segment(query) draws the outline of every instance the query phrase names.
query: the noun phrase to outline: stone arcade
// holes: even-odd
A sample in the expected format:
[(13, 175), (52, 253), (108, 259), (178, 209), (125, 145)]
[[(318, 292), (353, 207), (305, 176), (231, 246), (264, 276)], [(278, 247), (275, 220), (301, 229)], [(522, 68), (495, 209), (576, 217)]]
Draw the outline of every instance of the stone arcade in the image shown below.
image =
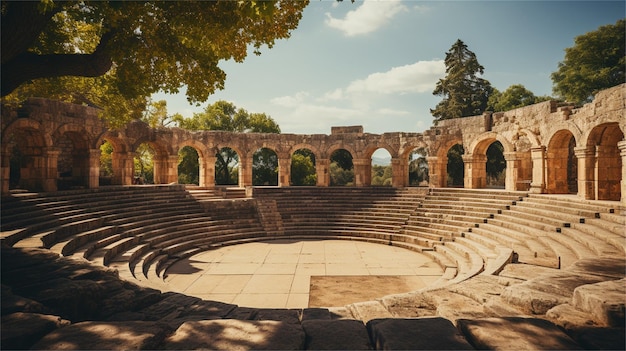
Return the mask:
[[(2, 194), (9, 192), (11, 154), (18, 150), (23, 160), (19, 171), (20, 187), (31, 190), (56, 191), (59, 174), (59, 155), (69, 149), (71, 162), (65, 171), (76, 185), (91, 188), (99, 187), (100, 145), (107, 140), (113, 145), (113, 185), (131, 185), (133, 178), (133, 158), (138, 145), (148, 142), (154, 150), (154, 180), (157, 185), (177, 182), (178, 151), (186, 145), (198, 151), (200, 168), (200, 187), (215, 186), (215, 171), (216, 153), (225, 146), (237, 151), (240, 159), (238, 186), (243, 187), (252, 186), (252, 155), (260, 148), (269, 148), (278, 155), (278, 186), (289, 186), (291, 155), (299, 149), (308, 149), (315, 153), (317, 186), (330, 186), (330, 156), (336, 149), (348, 150), (353, 158), (356, 187), (369, 186), (371, 182), (371, 155), (379, 148), (385, 148), (391, 156), (394, 188), (408, 186), (408, 166), (410, 153), (417, 148), (425, 148), (428, 152), (430, 187), (446, 187), (447, 150), (458, 144), (464, 147), (464, 188), (486, 188), (486, 150), (495, 141), (502, 143), (506, 165), (505, 190), (529, 190), (533, 193), (566, 194), (574, 192), (582, 199), (626, 201), (626, 152), (624, 106), (624, 84), (598, 93), (594, 101), (579, 108), (568, 106), (559, 107), (555, 102), (545, 102), (505, 112), (444, 121), (422, 133), (397, 132), (379, 135), (364, 133), (362, 127), (333, 127), (330, 135), (314, 135), (235, 133), (214, 131), (192, 132), (176, 128), (150, 128), (144, 123), (136, 121), (119, 130), (109, 130), (97, 117), (98, 109), (42, 99), (29, 99), (17, 112), (2, 107)], [(574, 143), (572, 156), (570, 143)]]

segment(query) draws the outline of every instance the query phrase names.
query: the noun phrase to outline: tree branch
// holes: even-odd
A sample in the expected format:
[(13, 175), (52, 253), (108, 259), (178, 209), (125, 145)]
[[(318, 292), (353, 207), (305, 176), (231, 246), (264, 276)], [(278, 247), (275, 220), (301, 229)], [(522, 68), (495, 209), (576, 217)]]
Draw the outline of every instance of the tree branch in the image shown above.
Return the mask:
[(112, 66), (112, 60), (106, 49), (107, 45), (113, 35), (112, 31), (104, 34), (98, 46), (94, 52), (90, 54), (56, 54), (38, 55), (31, 52), (23, 52), (1, 66), (1, 72), (2, 76), (1, 89), (1, 96), (7, 95), (13, 91), (22, 84), (34, 79), (67, 76), (98, 77), (109, 71)]

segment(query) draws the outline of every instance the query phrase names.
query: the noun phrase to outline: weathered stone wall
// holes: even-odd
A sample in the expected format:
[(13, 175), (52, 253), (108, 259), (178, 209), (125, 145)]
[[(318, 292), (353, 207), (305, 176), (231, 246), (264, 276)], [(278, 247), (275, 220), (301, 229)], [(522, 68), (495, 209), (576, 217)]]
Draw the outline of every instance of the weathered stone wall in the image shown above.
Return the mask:
[[(551, 101), (509, 111), (443, 121), (423, 133), (402, 132), (379, 134), (364, 133), (362, 126), (332, 127), (330, 135), (318, 134), (311, 135), (246, 133), (211, 131), (194, 132), (176, 128), (151, 128), (143, 122), (134, 121), (121, 130), (110, 130), (98, 117), (98, 109), (38, 98), (28, 99), (19, 110), (2, 106), (2, 192), (8, 191), (11, 168), (9, 160), (17, 145), (26, 160), (20, 167), (21, 185), (34, 190), (56, 191), (59, 171), (70, 167), (62, 160), (71, 160), (71, 177), (80, 185), (93, 188), (99, 185), (99, 146), (106, 140), (114, 146), (112, 184), (132, 184), (134, 152), (141, 143), (149, 143), (155, 151), (155, 183), (177, 182), (178, 150), (189, 145), (197, 150), (200, 158), (200, 186), (214, 186), (216, 153), (224, 147), (231, 147), (240, 157), (239, 186), (252, 186), (252, 156), (260, 148), (269, 148), (276, 152), (279, 160), (279, 186), (289, 186), (291, 157), (297, 149), (308, 148), (315, 154), (318, 186), (330, 185), (329, 171), (331, 154), (338, 149), (348, 150), (353, 158), (356, 186), (371, 185), (371, 155), (379, 148), (385, 148), (392, 156), (393, 187), (408, 186), (408, 164), (411, 151), (421, 147), (427, 148), (430, 173), (430, 186), (441, 187), (446, 185), (447, 171), (447, 152), (455, 143), (464, 146), (465, 188), (486, 188), (486, 149), (496, 140), (503, 145), (506, 164), (506, 189), (556, 193), (568, 192), (567, 178), (575, 168), (579, 196), (589, 199), (620, 200), (626, 193), (624, 182), (626, 145), (624, 134), (626, 128), (624, 91), (626, 84), (599, 92), (594, 101), (579, 108), (560, 106)], [(64, 153), (63, 140), (73, 143), (72, 157), (59, 156)], [(575, 141), (574, 152), (565, 145), (572, 137)], [(567, 154), (577, 153), (574, 161)]]

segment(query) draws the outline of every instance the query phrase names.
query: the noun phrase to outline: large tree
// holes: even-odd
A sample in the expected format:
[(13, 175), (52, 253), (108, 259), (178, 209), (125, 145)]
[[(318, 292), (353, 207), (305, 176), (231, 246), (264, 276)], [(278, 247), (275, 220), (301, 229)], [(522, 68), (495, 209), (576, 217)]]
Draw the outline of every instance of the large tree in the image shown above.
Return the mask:
[[(276, 40), (288, 37), (291, 30), (296, 29), (307, 1), (86, 1), (76, 2), (41, 0), (37, 1), (2, 1), (1, 6), (2, 49), (1, 54), (1, 95), (5, 96), (24, 84), (35, 80), (62, 77), (103, 77), (108, 73), (106, 82), (101, 81), (86, 83), (114, 91), (113, 96), (122, 96), (129, 108), (142, 107), (141, 103), (131, 101), (144, 99), (157, 91), (176, 93), (182, 86), (186, 86), (188, 100), (193, 103), (202, 102), (217, 89), (223, 88), (226, 74), (218, 67), (218, 61), (231, 59), (240, 62), (246, 57), (249, 44), (258, 52), (264, 44), (271, 48)], [(81, 95), (87, 89), (74, 81), (70, 89), (77, 89), (65, 95)], [(58, 81), (43, 81), (49, 88), (57, 85)], [(121, 101), (103, 101), (119, 106)]]
[(432, 95), (442, 96), (443, 100), (439, 102), (435, 108), (430, 110), (435, 119), (435, 122), (446, 119), (471, 116), (483, 113), (486, 109), (488, 105), (488, 99), (493, 89), (490, 82), (480, 77), (484, 72), (483, 66), (479, 64), (475, 54), (459, 39), (455, 42), (447, 53), (444, 61), (446, 68), (446, 77), (439, 80)]
[(507, 88), (505, 91), (501, 92), (494, 88), (488, 100), (489, 108), (497, 112), (510, 110), (530, 105), (544, 101), (551, 100), (552, 98), (548, 96), (535, 96), (533, 92), (527, 89), (522, 84), (514, 84)]
[[(280, 133), (280, 128), (276, 122), (269, 116), (263, 113), (250, 113), (244, 109), (238, 108), (231, 102), (221, 100), (211, 104), (207, 105), (202, 113), (194, 113), (191, 118), (184, 118), (180, 115), (175, 115), (171, 118), (179, 127), (190, 130), (215, 130), (239, 132)], [(224, 148), (217, 153), (216, 172), (216, 182), (219, 184), (232, 184), (236, 182), (232, 178), (233, 172), (233, 166), (238, 163), (238, 157), (235, 151), (230, 148)], [(257, 163), (256, 173), (262, 174), (273, 175), (274, 167), (272, 162), (268, 161), (273, 159), (266, 149), (264, 151), (255, 155), (255, 159)], [(191, 165), (195, 162), (198, 162), (196, 157), (195, 160), (191, 160), (185, 161)], [(266, 179), (255, 180), (264, 183)], [(271, 183), (269, 179), (266, 180)]]
[(552, 74), (553, 88), (554, 93), (570, 102), (579, 103), (589, 102), (598, 91), (624, 83), (626, 78), (626, 19), (621, 19), (614, 25), (601, 26), (596, 30), (576, 37), (574, 46), (565, 49), (565, 58), (558, 66), (558, 70)]

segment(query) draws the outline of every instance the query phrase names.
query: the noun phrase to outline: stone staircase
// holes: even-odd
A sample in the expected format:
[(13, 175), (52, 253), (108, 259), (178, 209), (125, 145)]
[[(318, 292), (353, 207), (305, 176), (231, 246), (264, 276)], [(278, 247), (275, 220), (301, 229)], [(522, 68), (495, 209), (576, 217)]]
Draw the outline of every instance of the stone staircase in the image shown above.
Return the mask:
[[(16, 192), (2, 199), (0, 238), (2, 245), (3, 327), (19, 324), (15, 312), (49, 326), (36, 338), (5, 341), (5, 335), (17, 334), (3, 329), (3, 348), (18, 342), (34, 343), (47, 333), (71, 339), (70, 330), (39, 315), (57, 315), (77, 329), (83, 320), (91, 320), (102, 328), (113, 325), (131, 330), (146, 321), (162, 321), (174, 326), (155, 337), (159, 343), (142, 345), (151, 348), (207, 348), (184, 336), (190, 328), (211, 336), (209, 325), (231, 331), (249, 325), (274, 321), (303, 337), (292, 348), (322, 348), (324, 339), (334, 348), (429, 349), (437, 346), (401, 330), (424, 327), (448, 348), (515, 348), (516, 344), (539, 349), (545, 340), (536, 340), (529, 330), (551, 331), (559, 341), (552, 349), (624, 347), (626, 211), (618, 202), (585, 201), (571, 196), (543, 195), (471, 189), (266, 187), (252, 189), (248, 198), (244, 189), (214, 190), (168, 186), (108, 187), (43, 194)], [(281, 310), (254, 309), (201, 300), (178, 294), (162, 294), (149, 289), (168, 290), (163, 280), (169, 267), (180, 259), (222, 246), (278, 238), (303, 238), (360, 240), (402, 247), (428, 254), (446, 270), (441, 279), (423, 290), (327, 309)], [(114, 316), (101, 312), (83, 315), (79, 310), (92, 308), (82, 295), (91, 296), (118, 314)], [(507, 340), (484, 336), (496, 329), (523, 343), (506, 345)], [(101, 287), (103, 277), (112, 274), (143, 287), (110, 281)], [(49, 348), (62, 347), (44, 338), (38, 346)], [(145, 325), (153, 334), (160, 328), (151, 322)], [(58, 276), (75, 266), (79, 268), (68, 276)], [(28, 318), (30, 329), (41, 331)], [(439, 329), (423, 326), (440, 324)], [(115, 291), (102, 292), (114, 285)]]

